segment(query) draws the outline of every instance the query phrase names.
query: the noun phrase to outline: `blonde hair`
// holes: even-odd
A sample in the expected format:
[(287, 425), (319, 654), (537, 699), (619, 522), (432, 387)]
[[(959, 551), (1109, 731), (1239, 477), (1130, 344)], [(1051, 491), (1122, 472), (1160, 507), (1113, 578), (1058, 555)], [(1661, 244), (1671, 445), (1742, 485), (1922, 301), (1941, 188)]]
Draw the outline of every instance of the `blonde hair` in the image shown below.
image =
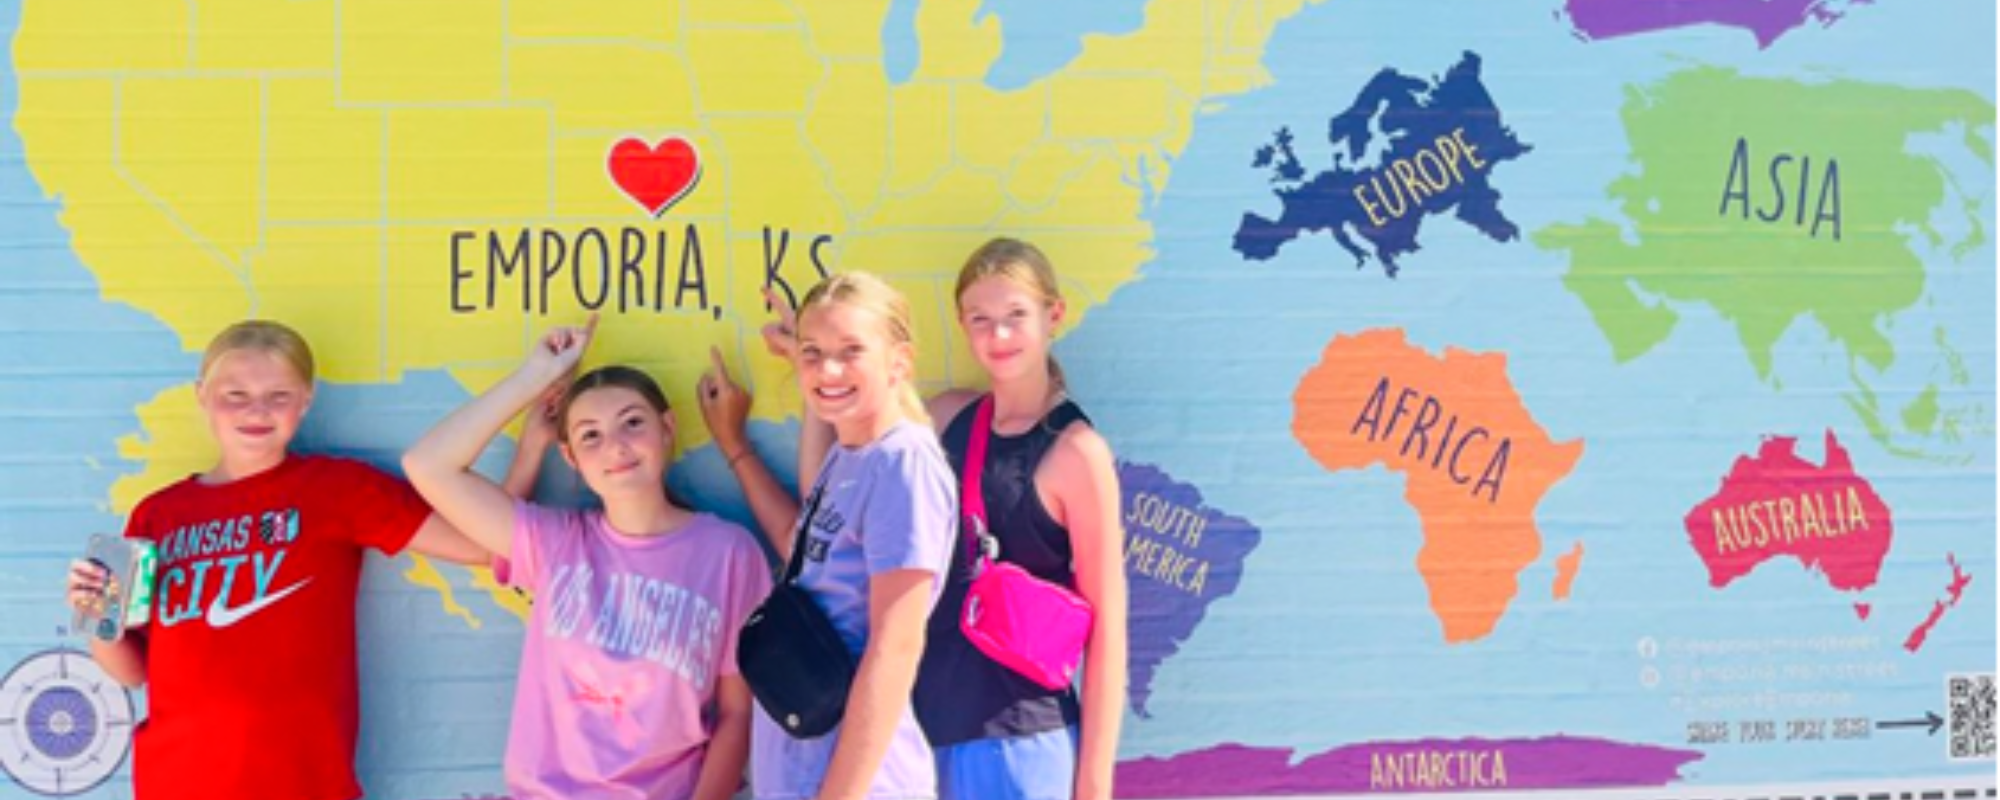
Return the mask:
[(294, 330), (279, 322), (267, 320), (246, 320), (231, 325), (213, 338), (205, 351), (199, 375), (201, 380), (207, 380), (214, 366), (225, 356), (238, 350), (249, 350), (274, 354), (287, 363), (309, 387), (315, 379), (315, 366), (312, 352), (305, 339)]
[[(806, 316), (813, 311), (840, 305), (858, 308), (869, 312), (882, 321), (883, 332), (893, 344), (909, 347), (914, 361), (915, 349), (909, 305), (903, 294), (881, 279), (869, 273), (856, 271), (831, 274), (812, 288), (800, 303), (797, 313), (799, 324), (795, 336), (802, 336)], [(913, 375), (904, 381), (897, 399), (906, 417), (928, 426), (931, 422)]]
[[(983, 244), (969, 256), (958, 274), (955, 290), (955, 304), (962, 304), (964, 294), (977, 282), (988, 277), (994, 277), (1009, 281), (1035, 295), (1046, 309), (1063, 303), (1055, 271), (1049, 259), (1040, 249), (1025, 241), (1007, 237), (997, 237)], [(1057, 390), (1067, 390), (1065, 375), (1051, 352), (1046, 358), (1050, 381)]]

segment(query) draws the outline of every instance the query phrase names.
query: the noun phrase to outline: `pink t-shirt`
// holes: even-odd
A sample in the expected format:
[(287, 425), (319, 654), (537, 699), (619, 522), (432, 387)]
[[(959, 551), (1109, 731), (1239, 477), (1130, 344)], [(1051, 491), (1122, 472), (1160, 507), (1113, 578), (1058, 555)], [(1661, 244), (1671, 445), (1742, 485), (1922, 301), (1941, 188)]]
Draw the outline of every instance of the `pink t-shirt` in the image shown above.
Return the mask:
[(771, 574), (760, 548), (744, 528), (703, 513), (679, 530), (667, 535), (631, 536), (610, 528), (600, 511), (554, 509), (518, 502), (511, 562), (496, 561), (496, 577), (504, 583), (531, 591), (536, 597), (523, 649), (504, 772), (514, 798), (687, 798), (695, 791), (712, 728), (717, 679), (738, 674), (734, 653), (740, 625), (770, 591)]

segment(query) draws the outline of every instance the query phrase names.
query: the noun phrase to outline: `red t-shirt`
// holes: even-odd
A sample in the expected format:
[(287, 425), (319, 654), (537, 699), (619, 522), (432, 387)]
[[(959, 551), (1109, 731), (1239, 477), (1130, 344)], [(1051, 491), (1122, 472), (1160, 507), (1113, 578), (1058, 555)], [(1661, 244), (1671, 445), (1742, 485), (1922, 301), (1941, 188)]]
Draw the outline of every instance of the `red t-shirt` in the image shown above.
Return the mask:
[(406, 545), (431, 511), (409, 485), (359, 462), (337, 458), (292, 456), (275, 468), (229, 484), (207, 487), (191, 476), (144, 499), (128, 520), (126, 536), (153, 539), (159, 550), (155, 604), (146, 629), (149, 715), (135, 733), (134, 794), (143, 800), (349, 800), (362, 794), (353, 770), (358, 714), (355, 600), (365, 547), (393, 555)]

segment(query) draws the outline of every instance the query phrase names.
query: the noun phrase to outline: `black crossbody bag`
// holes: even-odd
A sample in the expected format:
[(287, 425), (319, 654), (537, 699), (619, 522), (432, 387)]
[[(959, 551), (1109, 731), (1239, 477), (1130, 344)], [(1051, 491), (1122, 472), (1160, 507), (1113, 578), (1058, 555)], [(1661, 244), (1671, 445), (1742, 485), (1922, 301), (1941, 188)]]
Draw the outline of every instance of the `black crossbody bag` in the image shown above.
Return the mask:
[(826, 480), (823, 474), (794, 533), (793, 551), (781, 580), (760, 606), (748, 618), (740, 631), (737, 649), (738, 669), (757, 701), (771, 717), (794, 738), (809, 739), (825, 735), (841, 722), (858, 665), (831, 621), (807, 590), (797, 584), (805, 550), (810, 546), (811, 522), (819, 507)]

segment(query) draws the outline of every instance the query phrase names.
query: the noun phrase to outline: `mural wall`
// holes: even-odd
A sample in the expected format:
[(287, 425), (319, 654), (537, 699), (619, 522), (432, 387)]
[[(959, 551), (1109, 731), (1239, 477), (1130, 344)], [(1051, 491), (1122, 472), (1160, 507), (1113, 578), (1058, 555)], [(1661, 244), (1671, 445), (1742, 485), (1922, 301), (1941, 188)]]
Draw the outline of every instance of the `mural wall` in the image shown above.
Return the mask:
[[(789, 370), (758, 344), (765, 286), (794, 298), (826, 272), (860, 267), (888, 276), (915, 304), (924, 383), (934, 390), (978, 377), (955, 325), (951, 282), (964, 255), (991, 235), (1022, 236), (1051, 252), (1071, 307), (1058, 352), (1074, 392), (1121, 458), (1133, 659), (1118, 792), (1132, 798), (1637, 788), (1672, 797), (1994, 787), (1995, 529), (1994, 12), (1986, 0), (1445, 0), (1101, 0), (1090, 3), (741, 0), (32, 0), (0, 5), (9, 47), (0, 90), (0, 557), (0, 796), (128, 797), (130, 731), (145, 709), (81, 657), (59, 592), (64, 564), (150, 492), (214, 457), (190, 388), (201, 346), (228, 322), (257, 315), (296, 325), (318, 348), (323, 380), (302, 444), (388, 466), (425, 427), (512, 368), (537, 330), (605, 314), (592, 361), (641, 364), (667, 385), (684, 433), (672, 484), (695, 504), (748, 520), (691, 397), (715, 344), (757, 396), (752, 429), (761, 452), (789, 473), (800, 401)], [(410, 557), (371, 560), (362, 598), (363, 778), (373, 797), (433, 800), (495, 794), (527, 599), (475, 571)], [(575, 477), (552, 471), (546, 494), (576, 496)]]

